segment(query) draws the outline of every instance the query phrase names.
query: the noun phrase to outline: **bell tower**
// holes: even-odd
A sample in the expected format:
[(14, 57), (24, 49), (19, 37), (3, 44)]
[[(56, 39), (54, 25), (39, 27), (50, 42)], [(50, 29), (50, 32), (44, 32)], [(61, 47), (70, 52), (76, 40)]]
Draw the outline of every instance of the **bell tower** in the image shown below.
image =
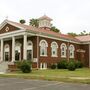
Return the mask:
[(39, 28), (45, 28), (43, 29), (47, 28), (50, 29), (51, 27), (51, 23), (52, 19), (45, 15), (43, 16), (38, 19), (39, 21)]

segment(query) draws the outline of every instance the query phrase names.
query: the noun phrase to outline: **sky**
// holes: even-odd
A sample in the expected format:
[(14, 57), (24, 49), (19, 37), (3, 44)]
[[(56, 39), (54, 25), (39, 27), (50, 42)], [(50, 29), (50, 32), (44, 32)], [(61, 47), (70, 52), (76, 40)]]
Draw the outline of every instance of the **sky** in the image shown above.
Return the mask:
[(90, 0), (0, 0), (0, 23), (8, 17), (8, 20), (15, 21), (15, 22), (19, 22), (20, 19), (25, 19), (28, 25), (30, 19), (34, 18), (38, 18), (44, 15), (45, 14), (51, 18), (53, 19), (52, 24), (58, 28), (59, 30), (60, 28), (61, 33), (64, 33), (65, 34), (69, 32), (79, 33), (83, 31), (83, 30), (87, 30), (85, 31), (90, 32)]

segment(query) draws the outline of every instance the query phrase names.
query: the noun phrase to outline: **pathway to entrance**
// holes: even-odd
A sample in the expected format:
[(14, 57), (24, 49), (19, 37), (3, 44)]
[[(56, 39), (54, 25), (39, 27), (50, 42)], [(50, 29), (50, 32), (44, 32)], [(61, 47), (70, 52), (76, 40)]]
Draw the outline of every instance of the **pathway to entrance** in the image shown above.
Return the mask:
[(79, 84), (65, 83), (60, 82), (50, 81), (36, 80), (23, 79), (15, 78), (0, 78), (0, 90), (90, 90), (90, 85), (86, 84)]
[(10, 62), (8, 62), (2, 61), (4, 62), (0, 62), (0, 74), (6, 73), (8, 69), (8, 63)]

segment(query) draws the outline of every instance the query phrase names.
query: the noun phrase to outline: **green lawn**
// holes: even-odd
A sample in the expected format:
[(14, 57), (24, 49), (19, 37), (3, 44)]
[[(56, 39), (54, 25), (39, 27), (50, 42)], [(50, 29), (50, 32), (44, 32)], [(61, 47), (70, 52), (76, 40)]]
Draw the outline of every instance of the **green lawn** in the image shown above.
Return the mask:
[(57, 81), (70, 82), (86, 83), (90, 84), (90, 69), (86, 68), (81, 68), (83, 69), (76, 69), (76, 71), (69, 71), (66, 69), (67, 70), (63, 69), (57, 70), (58, 69), (54, 70), (49, 70), (51, 69), (45, 70), (34, 70), (30, 73), (28, 74), (24, 74), (21, 72), (17, 72), (9, 73), (1, 75), (0, 76), (3, 77), (17, 77), (21, 78), (36, 79), (51, 80)]
[(82, 68), (84, 69), (76, 69), (76, 71), (68, 71), (67, 69), (53, 70), (48, 69), (50, 70), (36, 70), (31, 73), (33, 75), (39, 75), (48, 76), (61, 77), (89, 77), (90, 79), (90, 69), (86, 68)]

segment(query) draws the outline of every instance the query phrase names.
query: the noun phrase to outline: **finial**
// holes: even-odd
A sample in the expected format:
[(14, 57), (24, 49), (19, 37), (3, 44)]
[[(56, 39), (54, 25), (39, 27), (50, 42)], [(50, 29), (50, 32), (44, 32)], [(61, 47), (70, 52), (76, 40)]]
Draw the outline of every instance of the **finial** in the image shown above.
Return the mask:
[(6, 16), (6, 20), (8, 20), (8, 16)]
[(44, 16), (46, 16), (46, 13), (44, 13)]

